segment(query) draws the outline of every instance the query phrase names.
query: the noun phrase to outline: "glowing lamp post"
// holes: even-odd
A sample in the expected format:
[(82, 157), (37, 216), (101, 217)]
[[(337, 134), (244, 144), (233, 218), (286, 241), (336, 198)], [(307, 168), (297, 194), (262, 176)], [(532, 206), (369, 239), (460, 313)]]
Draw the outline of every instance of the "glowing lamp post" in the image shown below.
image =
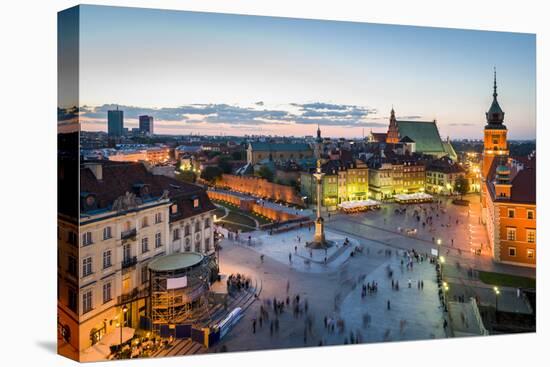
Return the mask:
[(125, 315), (128, 310), (128, 308), (125, 304), (122, 308), (121, 318), (120, 323), (120, 338), (119, 355), (119, 359), (122, 359), (122, 351), (123, 335), (123, 331), (124, 321)]
[(498, 296), (500, 295), (500, 291), (498, 287), (496, 286), (494, 287), (495, 297), (495, 311), (498, 312)]

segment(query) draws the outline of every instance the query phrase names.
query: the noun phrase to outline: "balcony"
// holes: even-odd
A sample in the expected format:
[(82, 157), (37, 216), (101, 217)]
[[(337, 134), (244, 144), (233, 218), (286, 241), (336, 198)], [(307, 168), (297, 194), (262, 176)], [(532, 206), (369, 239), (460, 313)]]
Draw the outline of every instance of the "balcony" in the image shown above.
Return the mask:
[(122, 295), (117, 297), (117, 304), (121, 305), (127, 303), (132, 302), (139, 299), (145, 298), (149, 296), (149, 290), (148, 288), (144, 288), (138, 289), (139, 288), (134, 288), (131, 292), (123, 294)]
[(121, 232), (121, 240), (135, 240), (137, 233), (137, 231), (136, 228)]
[(132, 267), (136, 265), (137, 263), (137, 256), (131, 256), (133, 257), (128, 257), (123, 260), (121, 266), (122, 264), (122, 269), (124, 269)]

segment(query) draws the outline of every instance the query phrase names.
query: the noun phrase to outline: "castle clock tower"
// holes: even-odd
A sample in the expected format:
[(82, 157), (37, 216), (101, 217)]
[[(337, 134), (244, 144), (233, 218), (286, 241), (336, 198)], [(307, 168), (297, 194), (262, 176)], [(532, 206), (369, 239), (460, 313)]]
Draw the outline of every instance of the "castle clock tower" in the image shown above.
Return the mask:
[(507, 127), (503, 124), (504, 118), (504, 114), (497, 100), (497, 96), (496, 69), (494, 73), (493, 101), (488, 112), (486, 114), (487, 124), (484, 129), (484, 146), (482, 166), (482, 178), (485, 182), (488, 178), (491, 167), (495, 159), (502, 161), (507, 158), (509, 154), (507, 138)]

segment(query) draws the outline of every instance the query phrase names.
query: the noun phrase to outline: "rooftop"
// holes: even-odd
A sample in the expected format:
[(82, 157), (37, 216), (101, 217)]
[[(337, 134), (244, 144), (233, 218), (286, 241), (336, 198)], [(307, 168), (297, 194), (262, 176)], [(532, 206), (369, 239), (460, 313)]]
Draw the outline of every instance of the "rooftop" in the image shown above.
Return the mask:
[(191, 252), (185, 252), (181, 253), (175, 253), (170, 255), (164, 256), (159, 257), (151, 261), (148, 266), (150, 270), (158, 272), (163, 272), (170, 271), (181, 270), (192, 267), (198, 264), (203, 260), (204, 256), (199, 253)]

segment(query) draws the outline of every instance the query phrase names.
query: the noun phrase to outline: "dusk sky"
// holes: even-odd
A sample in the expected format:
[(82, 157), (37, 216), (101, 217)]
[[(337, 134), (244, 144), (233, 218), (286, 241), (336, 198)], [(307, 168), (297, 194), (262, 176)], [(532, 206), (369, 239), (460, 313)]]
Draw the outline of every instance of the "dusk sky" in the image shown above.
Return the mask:
[(254, 134), (303, 136), (313, 135), (319, 123), (325, 136), (342, 137), (360, 137), (362, 133), (387, 131), (389, 113), (393, 104), (398, 119), (437, 120), (441, 136), (455, 138), (480, 138), (485, 121), (485, 114), (492, 101), (493, 67), (497, 68), (498, 97), (511, 139), (534, 139), (536, 118), (535, 35), (526, 34), (355, 23), (110, 7), (82, 6), (80, 22), (80, 103), (84, 130), (107, 130), (106, 111), (116, 104), (125, 112), (125, 127), (136, 127), (138, 114), (152, 114), (155, 118), (155, 132), (173, 134), (237, 135)]

